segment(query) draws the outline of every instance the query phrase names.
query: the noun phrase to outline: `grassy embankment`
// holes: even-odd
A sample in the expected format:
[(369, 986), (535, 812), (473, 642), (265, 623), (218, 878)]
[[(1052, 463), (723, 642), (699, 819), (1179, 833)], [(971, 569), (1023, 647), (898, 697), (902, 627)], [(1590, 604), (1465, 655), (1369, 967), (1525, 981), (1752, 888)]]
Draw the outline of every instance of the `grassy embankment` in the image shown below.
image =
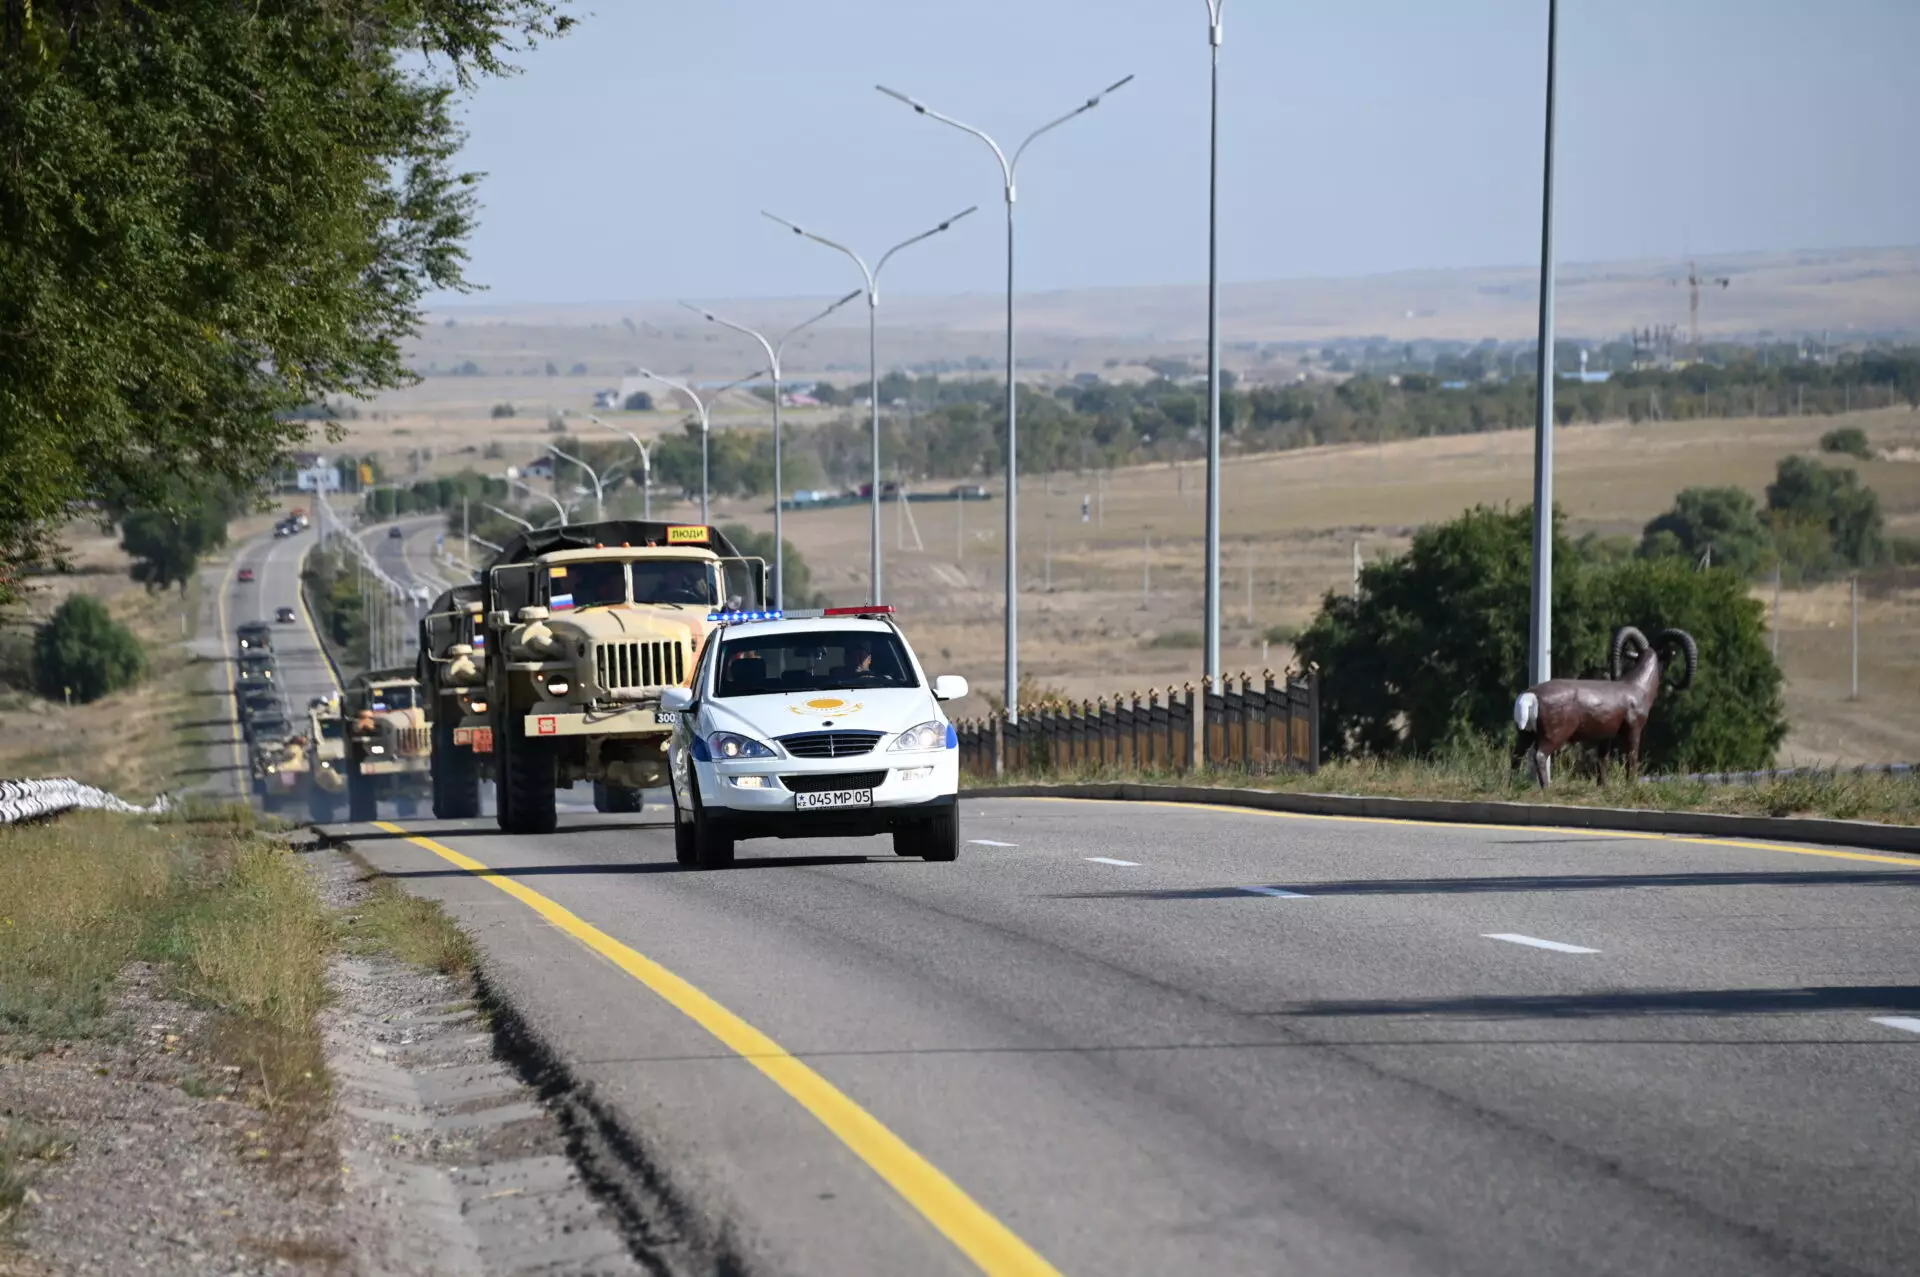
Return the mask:
[[(1161, 773), (1095, 768), (1009, 774), (1005, 783), (1083, 783), (1118, 782), (1215, 785), (1292, 792), (1471, 801), (1543, 802), (1570, 805), (1774, 816), (1803, 816), (1920, 825), (1920, 778), (1843, 772), (1798, 775), (1753, 783), (1715, 784), (1683, 780), (1648, 780), (1629, 785), (1616, 766), (1604, 786), (1562, 764), (1550, 789), (1541, 791), (1523, 773), (1512, 770), (1505, 750), (1479, 746), (1425, 759), (1335, 762), (1312, 775), (1291, 772), (1261, 776), (1221, 768), (1197, 779), (1187, 772)], [(971, 783), (990, 784), (989, 778), (973, 777)]]

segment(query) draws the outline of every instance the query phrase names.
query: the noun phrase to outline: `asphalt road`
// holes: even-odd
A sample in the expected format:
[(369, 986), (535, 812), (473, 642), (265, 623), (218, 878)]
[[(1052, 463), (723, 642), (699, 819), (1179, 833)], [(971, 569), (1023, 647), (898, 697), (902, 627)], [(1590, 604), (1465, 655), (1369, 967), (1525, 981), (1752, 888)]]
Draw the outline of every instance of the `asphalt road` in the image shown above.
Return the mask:
[(1547, 830), (1458, 828), (1153, 805), (995, 799), (964, 805), (962, 859), (950, 866), (895, 859), (882, 841), (748, 843), (735, 870), (679, 870), (664, 817), (569, 816), (551, 837), (506, 837), (485, 820), (345, 829), (357, 851), (411, 890), (443, 901), (484, 947), (489, 979), (551, 1044), (694, 1216), (726, 1235), (745, 1271), (819, 1274), (960, 1272), (1394, 1274), (1913, 1274), (1920, 1264), (1920, 930), (1914, 912), (1920, 858)]

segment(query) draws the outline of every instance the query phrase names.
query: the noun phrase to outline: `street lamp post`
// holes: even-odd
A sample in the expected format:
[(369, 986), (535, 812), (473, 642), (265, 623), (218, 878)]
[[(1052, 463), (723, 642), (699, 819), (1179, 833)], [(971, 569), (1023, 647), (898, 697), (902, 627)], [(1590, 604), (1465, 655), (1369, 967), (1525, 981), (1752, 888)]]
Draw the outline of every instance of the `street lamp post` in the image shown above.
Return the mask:
[(1555, 284), (1553, 250), (1554, 167), (1557, 16), (1557, 0), (1548, 0), (1547, 63), (1541, 247), (1541, 277), (1537, 366), (1537, 405), (1530, 652), (1530, 680), (1536, 685), (1552, 678), (1551, 641), (1552, 566), (1553, 538), (1554, 316)]
[(1218, 284), (1219, 58), (1223, 38), (1222, 15), (1225, 0), (1207, 0), (1209, 12), (1211, 65), (1210, 114), (1208, 306), (1208, 391), (1209, 401), (1205, 528), (1205, 622), (1204, 679), (1210, 688), (1221, 678), (1221, 574), (1220, 549), (1221, 499), (1220, 455), (1222, 426), (1221, 413), (1222, 382)]
[(784, 503), (782, 472), (781, 359), (787, 341), (861, 295), (858, 289), (842, 297), (815, 315), (781, 334), (777, 341), (771, 341), (760, 332), (721, 317), (703, 308), (684, 302), (680, 303), (709, 321), (751, 337), (758, 341), (767, 355), (773, 390), (774, 470), (775, 503), (774, 520), (774, 609), (784, 609), (784, 549), (782, 514)]
[(516, 486), (527, 492), (530, 497), (538, 497), (546, 500), (555, 506), (559, 519), (560, 524), (564, 525), (569, 521), (570, 515), (566, 506), (555, 497), (550, 494), (539, 492), (523, 480), (512, 476), (507, 476), (507, 482), (512, 486)]
[(643, 470), (643, 519), (651, 522), (651, 503), (650, 499), (651, 473), (650, 450), (634, 433), (613, 425), (591, 414), (586, 414), (586, 420), (612, 432), (625, 436), (635, 447), (641, 458)]
[(1015, 298), (1015, 214), (1017, 165), (1027, 149), (1040, 136), (1095, 108), (1106, 97), (1135, 78), (1130, 74), (1091, 97), (1071, 111), (1031, 132), (1010, 155), (986, 132), (935, 111), (903, 93), (877, 84), (877, 90), (911, 107), (917, 113), (965, 132), (983, 141), (992, 151), (1002, 171), (1007, 226), (1006, 341), (1007, 486), (1005, 521), (1005, 648), (1006, 712), (1008, 721), (1018, 722), (1017, 415), (1016, 354), (1014, 318)]
[(710, 414), (712, 405), (726, 392), (755, 380), (765, 374), (757, 372), (725, 384), (704, 398), (690, 385), (666, 377), (645, 368), (639, 368), (640, 375), (685, 395), (694, 405), (701, 427), (702, 468), (701, 473), (701, 524), (709, 524), (709, 462)]
[(976, 211), (978, 206), (970, 206), (931, 229), (907, 239), (887, 250), (872, 268), (852, 249), (763, 210), (763, 215), (799, 235), (841, 252), (857, 265), (865, 279), (869, 310), (870, 403), (871, 449), (870, 602), (882, 603), (880, 414), (878, 393), (877, 332), (878, 278), (889, 260), (903, 249), (948, 230), (954, 223)]
[(596, 505), (596, 521), (604, 521), (604, 495), (602, 482), (597, 472), (584, 461), (550, 445), (547, 451), (575, 465), (585, 472), (594, 484)]

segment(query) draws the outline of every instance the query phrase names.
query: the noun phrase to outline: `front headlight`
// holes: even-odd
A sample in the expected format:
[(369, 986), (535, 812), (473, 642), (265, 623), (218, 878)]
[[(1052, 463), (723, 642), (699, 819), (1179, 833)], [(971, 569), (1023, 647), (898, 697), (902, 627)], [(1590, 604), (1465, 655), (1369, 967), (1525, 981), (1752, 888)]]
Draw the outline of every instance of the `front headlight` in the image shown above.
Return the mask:
[(903, 732), (891, 746), (889, 752), (900, 751), (925, 751), (945, 748), (947, 731), (944, 723), (937, 721), (929, 721), (910, 728)]
[(750, 737), (728, 732), (717, 732), (708, 737), (708, 744), (713, 760), (718, 761), (748, 758), (773, 758), (778, 756), (771, 747)]
[(368, 753), (377, 755), (385, 753), (385, 746), (378, 744), (373, 744), (368, 747)]

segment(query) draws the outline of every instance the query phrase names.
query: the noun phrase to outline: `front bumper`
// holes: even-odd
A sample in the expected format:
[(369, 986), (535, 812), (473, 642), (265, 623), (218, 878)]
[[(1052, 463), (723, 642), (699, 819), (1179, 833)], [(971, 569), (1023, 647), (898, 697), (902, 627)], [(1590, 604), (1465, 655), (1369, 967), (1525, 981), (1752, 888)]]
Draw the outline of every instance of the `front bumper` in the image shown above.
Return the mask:
[(637, 705), (633, 707), (591, 712), (577, 711), (548, 712), (542, 709), (526, 714), (522, 722), (522, 729), (527, 739), (554, 739), (568, 737), (642, 736), (663, 736), (672, 733), (675, 716), (669, 714), (666, 722), (658, 721), (656, 715), (662, 713), (653, 705)]
[(405, 758), (382, 760), (362, 760), (358, 769), (362, 775), (372, 776), (427, 772), (431, 767), (430, 758)]
[[(762, 759), (723, 762), (690, 762), (703, 806), (711, 818), (722, 820), (739, 837), (808, 837), (875, 834), (913, 824), (934, 809), (953, 805), (958, 789), (958, 750), (944, 750), (897, 754), (879, 753), (830, 760)], [(797, 810), (795, 792), (784, 783), (782, 777), (805, 777), (810, 784), (823, 785), (833, 776), (849, 776), (848, 788), (873, 788), (872, 807)], [(748, 776), (765, 778), (768, 788), (740, 788), (732, 780)], [(865, 779), (876, 771), (883, 774), (877, 784)], [(925, 768), (925, 775), (908, 775)]]

